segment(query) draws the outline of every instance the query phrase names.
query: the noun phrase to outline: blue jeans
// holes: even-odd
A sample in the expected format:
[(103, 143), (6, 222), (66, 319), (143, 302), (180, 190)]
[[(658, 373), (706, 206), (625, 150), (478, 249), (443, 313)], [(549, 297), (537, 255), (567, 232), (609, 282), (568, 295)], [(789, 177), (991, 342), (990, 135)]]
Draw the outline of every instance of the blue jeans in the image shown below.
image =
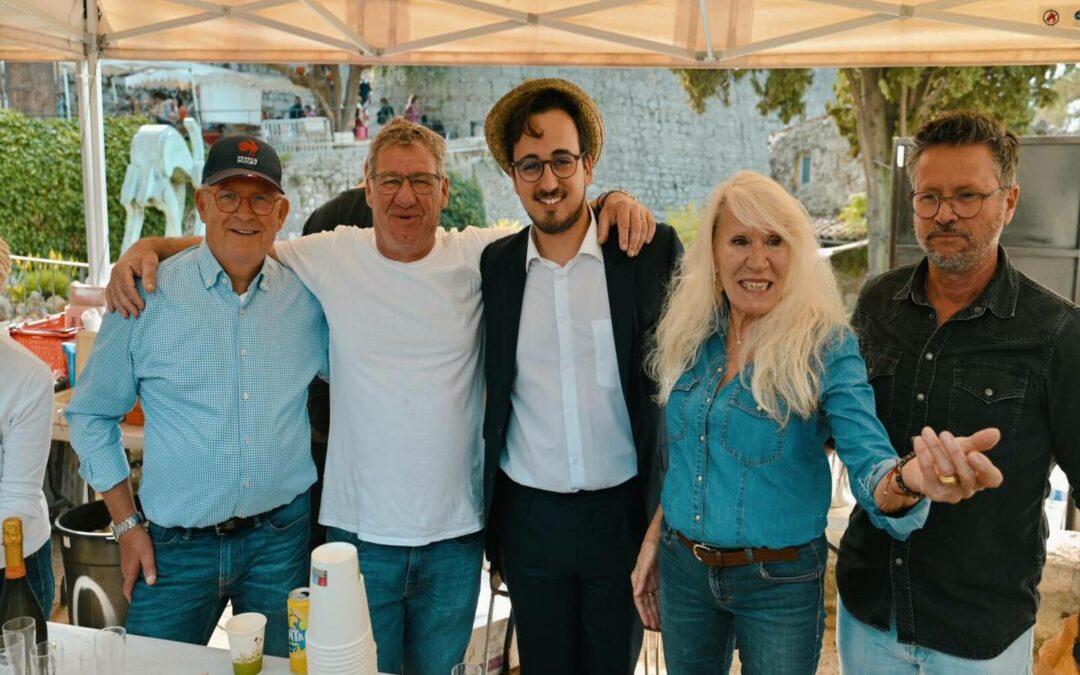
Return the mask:
[(661, 629), (667, 670), (672, 675), (698, 675), (728, 673), (732, 665), (733, 649), (737, 642), (743, 672), (759, 675), (814, 675), (818, 664), (824, 628), (824, 580), (828, 549), (824, 536), (798, 548), (798, 559), (790, 562), (753, 563), (731, 568), (710, 567), (698, 561), (663, 521), (659, 553)]
[(342, 541), (358, 546), (360, 569), (363, 575), (378, 657), (378, 670), (383, 673), (418, 675), (444, 675), (462, 661), (471, 636), (479, 594), (484, 538), (481, 532), (417, 547), (388, 546), (361, 541), (356, 534), (330, 526), (327, 530), (327, 542)]
[(836, 637), (842, 673), (854, 675), (870, 672), (880, 675), (1031, 675), (1035, 626), (1028, 629), (997, 657), (985, 660), (966, 659), (915, 645), (899, 643), (894, 621), (889, 631), (883, 631), (861, 622), (850, 613), (838, 598), (838, 608)]
[(220, 536), (211, 532), (195, 532), (185, 528), (148, 526), (153, 543), (158, 576), (155, 586), (148, 586), (141, 575), (135, 586), (126, 624), (127, 630), (133, 634), (196, 644), (207, 644), (228, 601), (232, 601), (234, 613), (259, 612), (267, 616), (264, 650), (266, 654), (285, 657), (288, 653), (286, 601), (290, 590), (306, 585), (309, 568), (308, 544), (309, 530), (309, 494), (304, 493), (285, 506), (261, 518), (257, 527), (232, 535)]
[[(47, 621), (50, 616), (55, 596), (55, 585), (51, 561), (52, 542), (49, 538), (38, 550), (24, 558), (27, 579), (31, 587), (32, 592), (42, 608), (44, 615)], [(4, 578), (0, 574), (0, 591), (4, 585)]]

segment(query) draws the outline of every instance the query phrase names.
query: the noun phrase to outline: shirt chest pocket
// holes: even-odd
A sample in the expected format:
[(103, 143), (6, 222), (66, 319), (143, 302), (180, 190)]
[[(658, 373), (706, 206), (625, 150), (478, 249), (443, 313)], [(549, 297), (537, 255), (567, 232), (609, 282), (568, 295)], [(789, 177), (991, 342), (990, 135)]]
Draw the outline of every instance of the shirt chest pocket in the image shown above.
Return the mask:
[(900, 359), (900, 351), (885, 349), (876, 349), (874, 350), (867, 350), (864, 357), (866, 364), (868, 380), (874, 391), (877, 417), (887, 426), (891, 420), (895, 377)]
[(781, 459), (783, 447), (783, 440), (779, 426), (755, 400), (751, 391), (736, 383), (729, 398), (723, 424), (721, 442), (724, 450), (745, 466), (752, 467), (775, 463)]
[(948, 430), (958, 435), (967, 435), (985, 427), (997, 427), (1006, 438), (1015, 435), (1028, 385), (1028, 370), (996, 363), (980, 362), (958, 362), (954, 367), (953, 385), (949, 402)]
[(666, 423), (669, 445), (682, 441), (687, 437), (691, 418), (695, 413), (692, 401), (694, 392), (701, 379), (688, 373), (684, 373), (673, 387), (667, 402), (666, 413)]

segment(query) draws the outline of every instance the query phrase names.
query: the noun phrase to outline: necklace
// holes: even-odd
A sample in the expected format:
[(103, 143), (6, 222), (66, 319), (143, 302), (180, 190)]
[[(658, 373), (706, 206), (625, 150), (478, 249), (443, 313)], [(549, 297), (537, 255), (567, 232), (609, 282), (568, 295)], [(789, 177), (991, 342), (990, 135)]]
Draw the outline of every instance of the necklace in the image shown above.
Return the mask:
[(737, 346), (741, 346), (742, 342), (741, 337), (736, 329), (733, 320), (730, 324), (732, 337), (734, 336)]

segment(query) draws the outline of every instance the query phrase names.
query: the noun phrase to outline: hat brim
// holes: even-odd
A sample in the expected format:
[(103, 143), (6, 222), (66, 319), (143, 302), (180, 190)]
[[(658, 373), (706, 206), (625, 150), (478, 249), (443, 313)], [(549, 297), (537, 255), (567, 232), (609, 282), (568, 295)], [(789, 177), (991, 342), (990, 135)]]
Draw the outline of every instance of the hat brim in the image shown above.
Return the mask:
[(209, 176), (204, 176), (203, 185), (213, 185), (228, 179), (240, 177), (252, 178), (260, 180), (270, 185), (284, 195), (284, 190), (280, 184), (268, 176), (261, 173), (242, 168), (232, 168), (219, 171)]
[(566, 80), (555, 78), (541, 78), (526, 81), (503, 96), (492, 108), (485, 119), (485, 135), (488, 147), (495, 160), (506, 173), (512, 175), (512, 147), (507, 147), (505, 140), (505, 130), (510, 118), (528, 96), (543, 90), (555, 90), (567, 96), (580, 110), (584, 134), (588, 144), (588, 155), (595, 166), (599, 160), (604, 143), (604, 126), (602, 117), (596, 103), (578, 86)]

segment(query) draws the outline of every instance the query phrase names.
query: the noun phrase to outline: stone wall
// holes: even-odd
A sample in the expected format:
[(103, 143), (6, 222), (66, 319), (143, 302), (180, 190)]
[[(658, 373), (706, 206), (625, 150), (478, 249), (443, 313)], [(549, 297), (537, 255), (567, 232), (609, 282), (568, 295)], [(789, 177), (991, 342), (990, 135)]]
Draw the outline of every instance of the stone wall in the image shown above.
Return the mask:
[(840, 135), (839, 130), (831, 117), (824, 115), (785, 128), (773, 134), (769, 141), (769, 161), (771, 175), (802, 201), (809, 212), (816, 216), (833, 216), (846, 205), (851, 194), (865, 191), (865, 179), (861, 166), (851, 153), (848, 141)]
[[(483, 120), (494, 101), (524, 79), (536, 77), (562, 77), (575, 82), (592, 95), (600, 107), (606, 123), (607, 138), (591, 194), (615, 187), (629, 189), (658, 213), (693, 202), (704, 203), (712, 187), (733, 172), (745, 168), (769, 173), (769, 136), (784, 127), (774, 115), (762, 117), (755, 108), (758, 98), (748, 81), (732, 88), (732, 106), (724, 107), (717, 99), (709, 100), (706, 112), (700, 116), (689, 110), (685, 94), (675, 74), (666, 69), (629, 69), (514, 67), (462, 67), (445, 69), (421, 91), (409, 91), (404, 67), (375, 74), (373, 101), (385, 96), (401, 115), (409, 95), (416, 92), (429, 121), (441, 120), (452, 139), (482, 134)], [(825, 103), (832, 99), (833, 70), (817, 70), (807, 98), (807, 116), (814, 117), (823, 114)], [(507, 202), (497, 196), (488, 201), (488, 218), (523, 217), (515, 199)], [(487, 197), (489, 188), (499, 187), (480, 181)], [(486, 178), (490, 172), (486, 166), (481, 172)], [(498, 172), (493, 178), (505, 180)]]

